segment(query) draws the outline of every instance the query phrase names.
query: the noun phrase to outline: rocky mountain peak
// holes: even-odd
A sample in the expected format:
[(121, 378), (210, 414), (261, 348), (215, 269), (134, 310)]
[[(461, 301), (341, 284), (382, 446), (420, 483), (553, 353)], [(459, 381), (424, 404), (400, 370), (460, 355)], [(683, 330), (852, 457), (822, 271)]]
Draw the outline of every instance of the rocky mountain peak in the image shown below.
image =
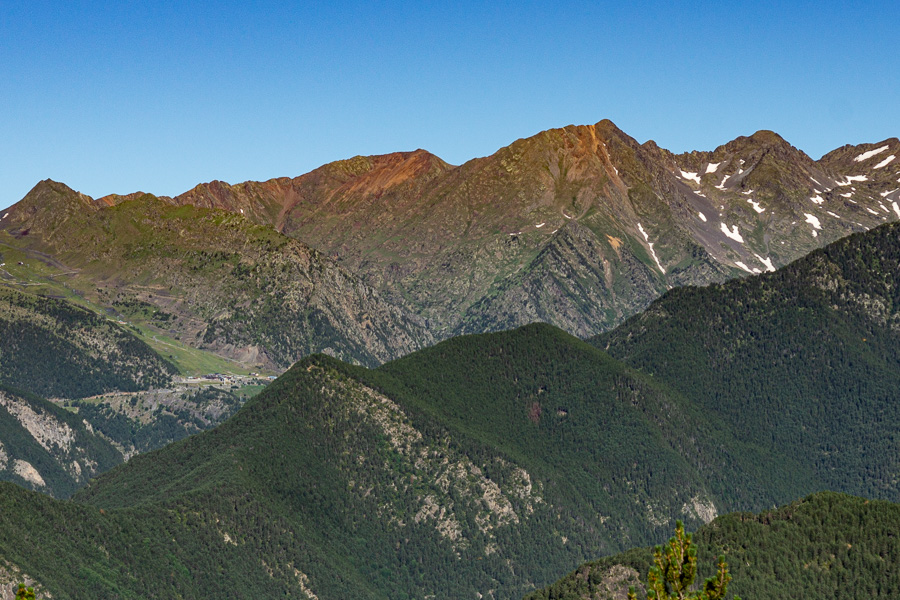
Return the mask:
[(345, 184), (346, 191), (380, 195), (390, 189), (421, 178), (428, 178), (454, 168), (438, 157), (424, 150), (420, 149), (412, 152), (402, 152), (366, 157), (359, 156), (332, 164), (331, 169), (340, 170), (351, 177)]
[(74, 217), (79, 218), (99, 210), (99, 206), (91, 197), (76, 191), (62, 183), (47, 179), (35, 185), (23, 199), (11, 207), (0, 216), (0, 229), (6, 230), (17, 236), (25, 236), (34, 233), (51, 231), (64, 221)]

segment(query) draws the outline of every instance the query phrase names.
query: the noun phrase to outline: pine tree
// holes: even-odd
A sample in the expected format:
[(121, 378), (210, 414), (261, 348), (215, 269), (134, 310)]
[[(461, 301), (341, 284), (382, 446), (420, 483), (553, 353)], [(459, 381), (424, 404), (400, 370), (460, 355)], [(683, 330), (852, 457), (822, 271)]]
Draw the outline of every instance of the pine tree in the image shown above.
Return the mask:
[(15, 600), (35, 600), (35, 595), (34, 590), (31, 586), (26, 588), (25, 584), (21, 583), (18, 585), (18, 589), (16, 593)]
[[(647, 581), (647, 600), (724, 600), (731, 577), (723, 555), (718, 558), (716, 577), (707, 579), (702, 589), (691, 591), (697, 571), (697, 550), (692, 540), (692, 534), (685, 533), (683, 524), (680, 520), (676, 522), (675, 536), (670, 539), (665, 547), (657, 546), (654, 550), (654, 565), (650, 568)], [(638, 600), (633, 586), (628, 593), (628, 600)]]

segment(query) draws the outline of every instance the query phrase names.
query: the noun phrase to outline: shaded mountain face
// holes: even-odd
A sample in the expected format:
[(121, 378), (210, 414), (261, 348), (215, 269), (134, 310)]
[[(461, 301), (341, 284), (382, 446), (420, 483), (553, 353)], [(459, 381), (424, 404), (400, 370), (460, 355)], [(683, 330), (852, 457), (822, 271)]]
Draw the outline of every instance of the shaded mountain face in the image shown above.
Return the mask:
[(31, 394), (0, 384), (0, 481), (8, 481), (30, 489), (58, 497), (67, 497), (93, 477), (122, 462), (122, 457), (109, 442), (96, 435), (90, 426), (79, 417)]
[(118, 324), (65, 301), (23, 293), (0, 287), (0, 382), (47, 397), (79, 398), (117, 390), (130, 392), (168, 385), (176, 371), (175, 367), (157, 354), (141, 340)]
[[(214, 524), (242, 549), (256, 557), (240, 567), (249, 583), (259, 576), (272, 577), (270, 588), (298, 593), (296, 568), (318, 598), (422, 596), (440, 593), (453, 597), (489, 592), (499, 598), (518, 598), (537, 581), (548, 581), (580, 558), (629, 546), (628, 540), (651, 539), (668, 524), (668, 514), (680, 514), (693, 523), (705, 522), (715, 514), (711, 489), (695, 465), (699, 454), (715, 456), (714, 444), (680, 438), (676, 425), (692, 418), (690, 409), (589, 346), (550, 326), (534, 326), (509, 333), (456, 339), (369, 372), (318, 355), (298, 363), (220, 428), (152, 453), (132, 458), (126, 469), (112, 471), (83, 491), (77, 500), (119, 515), (150, 506), (164, 506), (185, 514), (204, 513), (199, 522)], [(255, 525), (242, 524), (249, 504)], [(130, 569), (138, 585), (148, 574)], [(653, 418), (666, 410), (672, 423)], [(621, 442), (625, 438), (641, 442), (631, 447)], [(302, 532), (288, 540), (283, 531)], [(43, 575), (31, 574), (49, 586)]]
[(900, 224), (887, 224), (864, 234), (856, 234), (816, 251), (777, 272), (698, 289), (688, 288), (673, 290), (615, 330), (590, 341), (623, 362), (662, 381), (713, 414), (734, 424), (737, 438), (797, 457), (793, 477), (819, 480), (821, 487), (894, 500), (900, 499), (900, 483), (896, 476), (900, 455), (894, 433), (900, 425)]
[[(544, 319), (582, 337), (611, 328), (672, 286), (719, 282), (736, 275), (770, 271), (842, 236), (900, 218), (897, 162), (879, 163), (900, 151), (899, 140), (836, 150), (817, 163), (772, 132), (761, 131), (710, 151), (675, 155), (649, 142), (641, 145), (606, 120), (594, 125), (551, 130), (518, 141), (488, 157), (453, 167), (424, 151), (353, 159), (332, 163), (303, 176), (231, 185), (220, 182), (200, 185), (173, 200), (177, 203), (224, 208), (269, 225), (330, 255), (384, 294), (408, 299), (439, 339), (458, 333), (497, 330)], [(888, 148), (866, 159), (869, 151)]]
[[(760, 514), (740, 513), (726, 515), (699, 529), (693, 536), (698, 548), (698, 582), (714, 576), (714, 566), (718, 556), (725, 555), (733, 580), (729, 588), (729, 596), (783, 600), (802, 598), (820, 599), (894, 597), (900, 594), (900, 538), (895, 533), (900, 525), (900, 505), (825, 492)], [(526, 600), (570, 600), (626, 598), (629, 586), (634, 586), (642, 597), (652, 559), (652, 548), (640, 548), (583, 565), (554, 584), (526, 596)]]
[(124, 307), (144, 306), (154, 313), (154, 330), (169, 334), (185, 344), (210, 350), (253, 367), (285, 368), (302, 356), (320, 351), (367, 364), (376, 364), (418, 348), (432, 339), (421, 321), (401, 301), (387, 302), (369, 287), (319, 253), (271, 229), (253, 224), (238, 215), (190, 206), (178, 207), (149, 195), (112, 202), (96, 202), (56, 182), (42, 182), (0, 221), (0, 247), (23, 253), (35, 264), (33, 281), (20, 280), (7, 272), (8, 285), (61, 283), (99, 311), (119, 316)]
[[(11, 481), (56, 497), (67, 497), (94, 477), (134, 455), (215, 426), (236, 411), (244, 401), (238, 394), (211, 387), (203, 389), (176, 383), (173, 378), (178, 369), (148, 346), (130, 327), (64, 300), (18, 292), (0, 286), (0, 406), (0, 480)], [(52, 404), (34, 394), (54, 399)]]

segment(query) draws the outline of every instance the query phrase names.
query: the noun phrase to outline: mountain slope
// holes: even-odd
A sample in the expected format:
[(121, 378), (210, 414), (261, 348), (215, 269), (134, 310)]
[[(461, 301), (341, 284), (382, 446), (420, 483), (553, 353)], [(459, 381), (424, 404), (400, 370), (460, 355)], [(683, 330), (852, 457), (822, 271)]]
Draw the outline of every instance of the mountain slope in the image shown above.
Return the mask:
[[(329, 164), (301, 177), (231, 185), (218, 182), (200, 185), (173, 200), (177, 203), (219, 207), (244, 214), (324, 251), (383, 293), (408, 299), (438, 337), (518, 326), (543, 319), (582, 337), (611, 328), (672, 286), (718, 282), (739, 274), (773, 270), (837, 238), (900, 218), (891, 203), (899, 199), (895, 163), (863, 173), (859, 164), (827, 156), (817, 163), (768, 130), (737, 139), (712, 151), (674, 155), (650, 142), (639, 144), (606, 120), (594, 125), (549, 130), (499, 149), (494, 155), (453, 167), (424, 151), (352, 159)], [(900, 152), (900, 142), (891, 139), (883, 153)], [(860, 155), (868, 146), (843, 149)]]
[(31, 394), (0, 385), (0, 480), (13, 482), (25, 487), (58, 497), (68, 497), (91, 478), (122, 462), (122, 457), (108, 442), (97, 436), (81, 418)]
[[(224, 583), (206, 584), (206, 577), (229, 568), (232, 597), (249, 597), (261, 576), (275, 593), (300, 594), (304, 586), (320, 598), (489, 595), (513, 599), (583, 559), (657, 538), (676, 514), (697, 525), (713, 517), (725, 484), (709, 481), (705, 471), (722, 459), (718, 436), (697, 440), (682, 434), (688, 423), (703, 423), (706, 431), (718, 428), (680, 400), (591, 347), (552, 327), (537, 325), (507, 333), (457, 338), (370, 372), (320, 355), (301, 361), (219, 428), (133, 459), (101, 477), (77, 495), (77, 502), (44, 508), (55, 517), (32, 525), (34, 539), (56, 539), (49, 547), (70, 559), (65, 578), (49, 570), (39, 547), (1, 556), (63, 599), (89, 583), (99, 597), (219, 597)], [(57, 534), (63, 522), (106, 511), (80, 525), (96, 531), (94, 543), (111, 551), (105, 558), (81, 551)], [(155, 550), (146, 564), (118, 555), (114, 549), (143, 544)], [(190, 588), (191, 574), (202, 566), (204, 587)], [(151, 522), (158, 522), (160, 533), (147, 534)]]
[(267, 228), (251, 224), (239, 216), (190, 206), (176, 207), (150, 195), (128, 199), (112, 206), (92, 201), (60, 184), (43, 181), (8, 213), (1, 225), (0, 243), (61, 265), (54, 277), (64, 277), (67, 285), (94, 305), (116, 312), (118, 307), (138, 305), (150, 307), (150, 329), (173, 336), (187, 344), (210, 350), (253, 366), (285, 367), (309, 352), (323, 351), (364, 363), (379, 363), (428, 343), (431, 338), (417, 317), (411, 316), (401, 303), (388, 303), (368, 287), (318, 253)]
[[(724, 515), (695, 532), (700, 568), (697, 581), (712, 576), (711, 567), (719, 555), (725, 554), (733, 580), (728, 592), (744, 598), (831, 600), (839, 598), (860, 599), (897, 597), (900, 591), (900, 538), (894, 533), (900, 525), (900, 505), (829, 493), (819, 493), (777, 509), (758, 514), (740, 513)], [(575, 600), (625, 597), (630, 584), (642, 590), (652, 559), (651, 548), (641, 548), (586, 564), (552, 585), (526, 596), (526, 600)]]
[[(55, 267), (56, 286), (71, 280), (84, 298), (99, 305), (146, 303), (169, 322), (147, 322), (152, 330), (254, 367), (282, 368), (308, 352), (321, 351), (371, 366), (457, 334), (501, 330), (540, 320), (584, 338), (610, 329), (672, 287), (720, 282), (736, 276), (774, 270), (833, 240), (900, 218), (900, 163), (886, 158), (900, 154), (899, 140), (840, 148), (816, 162), (769, 130), (738, 138), (710, 152), (674, 154), (649, 141), (641, 145), (607, 120), (591, 125), (548, 130), (456, 167), (423, 150), (337, 161), (300, 176), (231, 185), (221, 182), (204, 183), (173, 199), (137, 193), (93, 199), (46, 181), (0, 218), (0, 242)], [(110, 236), (138, 235), (139, 245), (108, 244)], [(268, 226), (319, 251), (273, 237)]]
[(167, 385), (176, 368), (134, 335), (110, 320), (101, 318), (91, 312), (64, 301), (21, 293), (0, 286), (0, 382), (46, 396), (73, 398), (90, 396), (115, 390), (134, 391)]
[[(367, 556), (369, 561), (354, 567), (378, 594), (394, 588), (418, 597), (443, 590), (453, 596), (495, 589), (498, 597), (517, 597), (537, 578), (546, 582), (560, 566), (593, 552), (607, 552), (661, 529), (670, 513), (701, 523), (712, 508), (701, 479), (681, 454), (696, 454), (666, 422), (658, 423), (646, 415), (657, 413), (665, 395), (645, 382), (636, 381), (597, 351), (550, 327), (534, 327), (493, 338), (462, 338), (375, 372), (355, 370), (320, 356), (301, 362), (212, 435), (203, 434), (160, 452), (133, 458), (126, 469), (108, 473), (78, 497), (110, 511), (149, 502), (195, 506), (209, 491), (233, 488), (265, 506), (284, 511), (284, 518), (324, 555)], [(491, 386), (489, 373), (503, 373), (504, 380), (547, 354), (547, 401), (564, 403), (535, 409), (538, 400), (519, 397), (524, 389), (541, 394), (531, 381), (517, 386)], [(464, 385), (476, 398), (491, 397), (500, 387), (513, 390), (498, 401), (469, 412), (446, 396), (439, 400), (419, 393), (428, 382), (414, 375), (439, 371), (449, 378), (442, 387), (459, 403)], [(483, 357), (493, 352), (511, 353), (504, 367), (485, 365), (484, 376), (460, 382), (469, 365), (457, 370), (449, 368), (460, 355), (473, 353)], [(679, 481), (682, 489), (665, 506), (653, 500), (655, 487), (670, 489)], [(296, 562), (320, 597), (321, 574), (312, 564)], [(596, 448), (596, 454), (577, 467), (566, 464), (575, 448)], [(565, 366), (570, 358), (593, 365), (578, 377)], [(415, 554), (428, 573), (417, 574), (406, 561), (407, 553)], [(638, 449), (618, 448), (621, 436), (644, 441)], [(646, 464), (667, 464), (668, 474), (650, 473)], [(592, 399), (583, 398), (584, 388), (605, 390)], [(520, 434), (497, 437), (503, 426), (512, 427)], [(471, 417), (462, 421), (445, 410), (462, 411)], [(677, 402), (667, 408), (673, 419), (679, 419)], [(398, 555), (396, 545), (407, 548)]]
[[(243, 400), (225, 390), (190, 388), (173, 380), (177, 369), (140, 339), (135, 330), (67, 301), (19, 292), (0, 286), (0, 389), (0, 398), (7, 425), (0, 428), (0, 479), (11, 480), (57, 497), (67, 497), (93, 477), (137, 452), (147, 451), (218, 424), (239, 408)], [(36, 395), (52, 398), (56, 404), (51, 404)]]
[(803, 467), (794, 476), (814, 476), (830, 489), (896, 500), (900, 495), (900, 454), (894, 433), (900, 424), (900, 350), (900, 225), (890, 223), (867, 233), (850, 236), (773, 273), (704, 288), (675, 289), (612, 332), (591, 341), (620, 360), (665, 382), (710, 412), (735, 425), (740, 439), (794, 454)]
[[(897, 499), (897, 357), (897, 225), (887, 225), (831, 245), (775, 273), (700, 289), (678, 288), (601, 340), (614, 357), (545, 324), (505, 332), (454, 338), (368, 371), (319, 354), (299, 362), (221, 427), (134, 459), (91, 482), (71, 503), (44, 507), (55, 519), (33, 521), (36, 539), (57, 539), (62, 523), (104, 510), (105, 526), (88, 519), (98, 545), (116, 549), (136, 545), (153, 549), (145, 565), (112, 552), (103, 559), (57, 540), (56, 553), (74, 557), (65, 578), (48, 569), (39, 547), (0, 556), (62, 599), (88, 583), (99, 597), (210, 597), (219, 593), (248, 598), (261, 580), (276, 594), (314, 593), (318, 598), (521, 596), (587, 559), (663, 539), (680, 516), (693, 528), (733, 508), (760, 510), (828, 487)], [(207, 581), (227, 569), (228, 580)], [(103, 564), (102, 578), (91, 565)]]

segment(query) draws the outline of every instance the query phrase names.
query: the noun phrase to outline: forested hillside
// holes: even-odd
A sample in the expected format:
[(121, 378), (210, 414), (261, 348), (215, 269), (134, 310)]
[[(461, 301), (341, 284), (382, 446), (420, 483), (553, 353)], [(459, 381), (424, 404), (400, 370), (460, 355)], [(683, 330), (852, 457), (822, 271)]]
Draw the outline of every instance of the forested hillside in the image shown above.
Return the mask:
[[(716, 557), (724, 554), (733, 578), (728, 593), (746, 599), (789, 600), (819, 600), (897, 598), (900, 593), (900, 505), (831, 493), (819, 493), (782, 507), (757, 514), (735, 513), (722, 516), (697, 531), (693, 539), (699, 546), (700, 581), (713, 575)], [(556, 583), (526, 596), (526, 600), (573, 600), (623, 598), (630, 585), (642, 590), (652, 561), (651, 548), (639, 548), (621, 554), (585, 564)]]
[(7, 481), (57, 497), (67, 498), (91, 478), (122, 462), (122, 457), (108, 441), (98, 436), (78, 416), (32, 394), (0, 384), (0, 481)]
[(629, 365), (680, 391), (705, 411), (733, 424), (736, 439), (796, 458), (790, 477), (817, 479), (819, 487), (892, 500), (900, 500), (900, 444), (900, 247), (900, 226), (891, 223), (864, 234), (856, 234), (817, 251), (777, 272), (709, 287), (674, 289), (644, 312), (608, 334), (594, 338), (593, 343)]
[[(190, 511), (212, 490), (231, 489), (284, 516), (293, 531), (304, 531), (309, 555), (367, 557), (351, 565), (377, 594), (399, 589), (413, 597), (441, 591), (463, 596), (494, 589), (497, 597), (514, 598), (584, 557), (628, 547), (636, 539), (654, 539), (675, 513), (699, 525), (716, 512), (702, 478), (684, 456), (697, 453), (679, 435), (676, 426), (650, 418), (667, 399), (664, 392), (632, 375), (591, 347), (549, 326), (535, 326), (509, 333), (456, 339), (433, 348), (426, 363), (397, 364), (375, 372), (348, 366), (322, 356), (301, 362), (219, 429), (149, 455), (134, 458), (126, 468), (107, 474), (81, 493), (78, 499), (113, 511), (147, 502), (176, 504)], [(459, 399), (467, 388), (474, 398), (464, 419), (435, 409), (439, 399), (424, 392), (427, 379), (438, 371), (447, 375), (443, 388)], [(310, 577), (311, 587), (320, 597), (328, 597), (317, 562), (296, 558), (296, 566)], [(484, 360), (482, 373), (460, 381), (468, 365), (455, 363), (462, 352)], [(677, 401), (668, 400), (672, 419), (686, 420)], [(516, 385), (513, 376), (532, 368), (535, 378)], [(574, 465), (569, 458), (580, 449), (597, 448)], [(640, 446), (620, 448), (622, 438), (641, 440)], [(508, 390), (493, 402), (480, 404), (503, 387)], [(656, 473), (646, 466), (660, 464), (671, 473)], [(255, 539), (262, 549), (273, 542)]]
[(61, 300), (17, 292), (0, 286), (0, 382), (45, 396), (73, 398), (90, 396), (114, 390), (134, 391), (167, 385), (177, 369), (133, 334), (113, 321)]

